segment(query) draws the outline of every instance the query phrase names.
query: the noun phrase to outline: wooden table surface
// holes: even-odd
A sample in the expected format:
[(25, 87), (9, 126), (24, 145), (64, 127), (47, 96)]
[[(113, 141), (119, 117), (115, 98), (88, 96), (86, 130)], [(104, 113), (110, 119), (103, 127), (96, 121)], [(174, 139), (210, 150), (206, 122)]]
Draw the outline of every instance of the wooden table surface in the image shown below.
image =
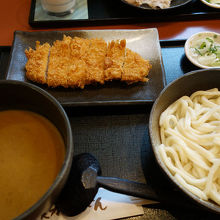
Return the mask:
[[(93, 29), (131, 29), (150, 28), (154, 27), (158, 28), (159, 34), (161, 40), (168, 39), (186, 39), (194, 33), (201, 31), (211, 31), (220, 32), (220, 20), (218, 19), (215, 20), (210, 19), (206, 20), (182, 21), (154, 22), (131, 24), (116, 25), (100, 26), (78, 27), (63, 28), (55, 29), (60, 30)], [(0, 37), (0, 46), (8, 46), (12, 45), (13, 39), (13, 34), (15, 30), (30, 31), (36, 31), (41, 29), (34, 29), (28, 25), (28, 19), (30, 10), (31, 0), (13, 0), (7, 1), (3, 0), (5, 1), (1, 1), (0, 10), (0, 28), (1, 32)]]

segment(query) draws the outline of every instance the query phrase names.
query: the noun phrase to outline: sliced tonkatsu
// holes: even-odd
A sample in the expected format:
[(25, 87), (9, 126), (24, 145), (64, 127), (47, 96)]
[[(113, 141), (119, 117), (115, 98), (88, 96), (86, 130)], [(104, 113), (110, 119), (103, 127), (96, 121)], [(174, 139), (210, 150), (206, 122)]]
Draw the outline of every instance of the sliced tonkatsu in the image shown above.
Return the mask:
[(126, 40), (124, 40), (124, 39), (120, 41), (118, 40), (115, 41), (113, 40), (108, 44), (106, 57), (105, 58), (105, 70), (104, 72), (105, 80), (108, 81), (116, 80), (120, 80), (122, 76), (122, 71), (125, 58)]
[(26, 77), (31, 80), (38, 83), (45, 84), (46, 82), (46, 76), (45, 74), (47, 70), (48, 60), (50, 49), (50, 45), (47, 43), (46, 43), (42, 45), (41, 46), (39, 41), (36, 41), (36, 50), (34, 50), (31, 48), (25, 50), (25, 53), (28, 60), (25, 66), (26, 70)]
[(104, 62), (106, 54), (107, 48), (107, 43), (102, 39), (97, 39), (90, 39), (90, 43), (89, 48), (86, 55), (83, 59), (86, 62), (88, 74), (88, 82), (89, 84), (96, 83), (104, 84)]
[(25, 50), (25, 53), (28, 59), (26, 66), (26, 74), (27, 78), (33, 81), (44, 84), (46, 83), (49, 87), (56, 87), (61, 86), (66, 88), (70, 87), (75, 88), (83, 88), (87, 85), (92, 84), (104, 84), (105, 81), (120, 80), (129, 84), (137, 82), (147, 82), (148, 80), (147, 76), (152, 66), (151, 65), (148, 60), (144, 60), (140, 55), (126, 48), (126, 40), (111, 40), (108, 44), (102, 39), (94, 38), (96, 39), (85, 39), (77, 37), (72, 38), (72, 37), (64, 35), (63, 40), (56, 40), (51, 46), (47, 43), (40, 45), (39, 41), (36, 42), (36, 49)]
[(84, 57), (86, 57), (88, 52), (89, 44), (90, 46), (90, 41), (87, 39), (83, 39), (78, 37), (74, 37), (71, 41), (70, 46), (70, 52), (69, 69), (67, 73), (69, 87), (75, 88), (78, 87), (83, 89), (85, 86), (85, 85), (89, 84), (88, 79), (88, 75), (87, 66), (84, 60)]
[(144, 60), (140, 55), (135, 52), (134, 52), (127, 48), (126, 51), (125, 61), (124, 61), (122, 77), (121, 78), (122, 81), (126, 81), (129, 84), (137, 82), (147, 82), (148, 80), (147, 75), (148, 77), (149, 72), (152, 67), (152, 66), (148, 60)]
[(69, 68), (70, 56), (70, 46), (71, 38), (68, 38), (64, 36), (63, 40), (56, 40), (53, 44), (50, 50), (49, 60), (48, 65), (48, 70), (46, 74), (47, 76), (47, 82), (48, 86), (53, 87), (62, 86), (66, 88), (68, 87), (68, 77), (67, 73)]

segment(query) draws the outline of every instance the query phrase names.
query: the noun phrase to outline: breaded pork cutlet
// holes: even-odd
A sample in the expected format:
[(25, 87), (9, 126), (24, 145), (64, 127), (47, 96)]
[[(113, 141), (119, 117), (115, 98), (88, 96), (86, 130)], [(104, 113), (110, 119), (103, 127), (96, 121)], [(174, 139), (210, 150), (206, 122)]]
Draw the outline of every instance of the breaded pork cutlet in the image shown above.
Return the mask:
[(41, 46), (39, 41), (36, 41), (36, 50), (34, 50), (31, 48), (25, 50), (25, 53), (28, 60), (25, 66), (26, 70), (26, 77), (31, 80), (38, 83), (45, 84), (46, 82), (46, 77), (45, 72), (47, 71), (48, 59), (50, 49), (50, 45), (47, 43), (46, 43), (42, 45)]
[(105, 67), (104, 65), (105, 71), (104, 70), (105, 79), (106, 81), (119, 80), (121, 79), (122, 75), (122, 68), (124, 63), (125, 55), (126, 43), (126, 39), (125, 41), (124, 39), (120, 41), (118, 40), (115, 41), (113, 40), (108, 44), (106, 57), (105, 60)]
[(86, 84), (88, 84), (88, 78), (87, 74), (88, 74), (87, 70), (87, 66), (84, 60), (84, 59), (87, 55), (88, 50), (90, 43), (91, 42), (87, 39), (83, 39), (78, 37), (74, 37), (71, 42), (70, 45), (70, 68), (68, 74), (68, 85), (71, 87), (79, 87), (83, 89)]
[(127, 48), (126, 50), (126, 54), (124, 63), (123, 67), (123, 71), (121, 79), (122, 81), (126, 81), (129, 85), (130, 84), (137, 82), (147, 82), (148, 80), (147, 75), (148, 77), (149, 72), (152, 67), (148, 60), (144, 60), (140, 55), (135, 52), (134, 52)]
[(107, 43), (102, 39), (91, 39), (89, 48), (87, 52), (87, 56), (86, 56), (82, 59), (86, 62), (88, 74), (88, 84), (98, 83), (103, 84), (104, 84), (104, 62), (106, 54), (107, 47)]
[(64, 36), (63, 40), (56, 40), (53, 44), (50, 51), (48, 67), (47, 76), (47, 82), (48, 86), (53, 87), (62, 86), (66, 88), (69, 86), (68, 83), (68, 77), (67, 73), (69, 68), (70, 58), (70, 48), (71, 38), (69, 37)]
[(104, 84), (105, 81), (119, 80), (124, 81), (129, 84), (141, 81), (142, 82), (147, 82), (148, 80), (147, 76), (151, 68), (151, 65), (148, 60), (144, 60), (140, 55), (126, 48), (126, 40), (120, 40), (112, 41), (108, 44), (102, 39), (84, 39), (76, 37), (72, 38), (64, 35), (63, 40), (56, 40), (51, 47), (48, 43), (40, 45), (40, 42), (36, 41), (36, 50), (31, 49), (24, 51), (28, 59), (26, 66), (26, 75), (28, 79), (40, 83), (46, 83), (50, 87), (55, 87), (62, 86), (66, 88), (69, 87), (76, 88), (74, 87), (84, 88), (85, 85), (97, 83)]

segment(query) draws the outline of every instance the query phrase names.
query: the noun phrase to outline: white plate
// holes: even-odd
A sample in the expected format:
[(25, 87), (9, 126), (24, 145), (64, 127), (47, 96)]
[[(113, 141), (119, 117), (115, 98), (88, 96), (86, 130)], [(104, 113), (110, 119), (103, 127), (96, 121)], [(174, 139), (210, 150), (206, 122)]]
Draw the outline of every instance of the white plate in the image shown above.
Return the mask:
[(202, 65), (202, 64), (198, 62), (198, 61), (193, 54), (190, 48), (191, 48), (193, 43), (198, 40), (201, 39), (205, 39), (207, 37), (211, 37), (215, 36), (214, 40), (220, 44), (220, 34), (215, 32), (200, 32), (193, 35), (189, 38), (188, 39), (185, 44), (185, 48), (184, 46), (186, 56), (193, 64), (201, 68), (213, 68), (220, 67), (220, 66), (216, 66), (214, 67)]
[(214, 3), (216, 4), (212, 3), (210, 3), (206, 0), (200, 0), (200, 1), (210, 7), (217, 8), (219, 8), (220, 10), (220, 1), (219, 4)]

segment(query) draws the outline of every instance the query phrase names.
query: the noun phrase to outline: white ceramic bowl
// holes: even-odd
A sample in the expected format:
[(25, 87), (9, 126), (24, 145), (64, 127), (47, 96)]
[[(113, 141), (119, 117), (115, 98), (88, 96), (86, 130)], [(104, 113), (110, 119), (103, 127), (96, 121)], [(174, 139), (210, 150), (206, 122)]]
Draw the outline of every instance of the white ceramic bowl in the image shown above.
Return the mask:
[(213, 3), (211, 3), (205, 0), (200, 0), (200, 1), (210, 7), (217, 8), (219, 8), (220, 10), (220, 2), (219, 4)]
[(200, 68), (219, 68), (220, 66), (209, 66), (201, 64), (198, 60), (197, 57), (195, 57), (191, 49), (193, 44), (197, 41), (201, 39), (206, 39), (208, 36), (209, 38), (212, 37), (212, 39), (215, 35), (214, 41), (220, 44), (220, 34), (215, 32), (200, 32), (193, 35), (189, 38), (187, 40), (184, 47), (186, 56), (192, 63)]

